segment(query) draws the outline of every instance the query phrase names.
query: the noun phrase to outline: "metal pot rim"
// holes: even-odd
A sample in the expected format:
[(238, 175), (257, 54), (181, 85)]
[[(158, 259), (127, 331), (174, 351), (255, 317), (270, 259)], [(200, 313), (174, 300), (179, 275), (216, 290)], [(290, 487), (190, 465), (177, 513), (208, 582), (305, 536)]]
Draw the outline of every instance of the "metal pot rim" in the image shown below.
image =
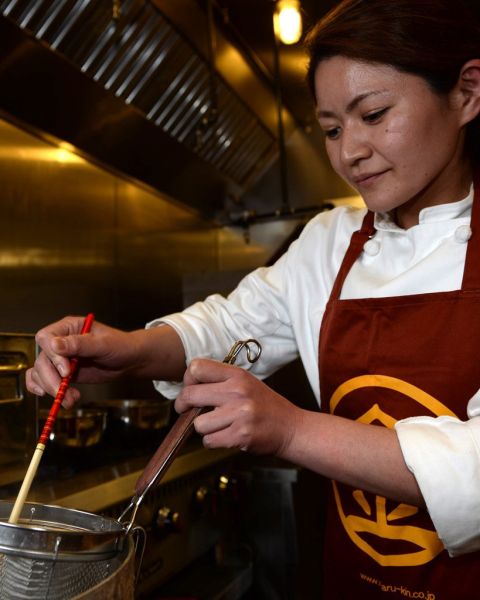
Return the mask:
[[(94, 407), (76, 407), (72, 409), (65, 409), (61, 408), (58, 412), (56, 418), (57, 419), (79, 418), (84, 417), (102, 417), (108, 415), (105, 409)], [(51, 410), (49, 409), (39, 409), (39, 416), (42, 418), (46, 418)]]
[[(20, 555), (32, 558), (45, 558), (53, 560), (102, 560), (117, 554), (122, 548), (127, 533), (125, 526), (116, 520), (79, 510), (37, 503), (25, 503), (18, 524), (12, 524), (7, 521), (13, 507), (13, 502), (0, 501), (0, 551), (6, 554)], [(61, 529), (54, 529), (56, 525)]]
[(108, 399), (100, 401), (94, 403), (95, 407), (104, 408), (123, 408), (121, 407), (130, 408), (137, 407), (158, 408), (162, 408), (166, 405), (169, 405), (171, 401), (167, 399), (152, 400), (146, 399)]

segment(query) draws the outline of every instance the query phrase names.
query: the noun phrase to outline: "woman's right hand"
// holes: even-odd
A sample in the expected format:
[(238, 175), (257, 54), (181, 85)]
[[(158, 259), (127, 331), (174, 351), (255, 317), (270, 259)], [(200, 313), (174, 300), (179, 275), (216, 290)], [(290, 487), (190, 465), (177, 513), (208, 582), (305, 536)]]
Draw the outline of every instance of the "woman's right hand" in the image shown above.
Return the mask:
[[(116, 378), (134, 368), (137, 360), (136, 334), (144, 335), (145, 331), (128, 333), (94, 321), (90, 333), (80, 335), (84, 321), (84, 317), (68, 316), (38, 331), (36, 341), (41, 349), (33, 367), (26, 372), (27, 389), (34, 394), (41, 396), (48, 394), (55, 396), (59, 386), (61, 378), (69, 373), (69, 358), (76, 357), (80, 358), (75, 380), (80, 383), (97, 383), (106, 382)], [(69, 409), (80, 398), (80, 391), (70, 386), (67, 391), (63, 405)]]

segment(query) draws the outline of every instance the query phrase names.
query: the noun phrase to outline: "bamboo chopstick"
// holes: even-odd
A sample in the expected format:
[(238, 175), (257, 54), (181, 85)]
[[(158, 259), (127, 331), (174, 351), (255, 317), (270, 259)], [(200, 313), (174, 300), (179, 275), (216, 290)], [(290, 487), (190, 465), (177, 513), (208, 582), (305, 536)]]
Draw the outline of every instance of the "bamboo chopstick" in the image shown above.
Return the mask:
[[(70, 370), (67, 376), (63, 377), (39, 439), (18, 495), (9, 518), (8, 523), (16, 524), (18, 521), (37, 470), (45, 448), (55, 422), (60, 407), (71, 379), (77, 368), (79, 358), (75, 357), (70, 360)], [(88, 333), (90, 331), (94, 318), (93, 314), (89, 313), (86, 317), (80, 334)]]

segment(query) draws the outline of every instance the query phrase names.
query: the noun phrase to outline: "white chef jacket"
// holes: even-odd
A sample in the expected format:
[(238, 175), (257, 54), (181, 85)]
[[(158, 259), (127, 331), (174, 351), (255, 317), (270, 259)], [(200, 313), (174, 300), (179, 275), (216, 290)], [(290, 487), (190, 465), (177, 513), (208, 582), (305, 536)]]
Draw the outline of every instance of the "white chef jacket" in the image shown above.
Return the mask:
[[(353, 232), (360, 228), (366, 209), (342, 207), (318, 215), (307, 224), (299, 238), (273, 266), (256, 270), (247, 276), (227, 298), (215, 294), (183, 311), (151, 322), (147, 327), (168, 323), (177, 331), (185, 348), (187, 364), (196, 356), (222, 360), (235, 340), (256, 338), (263, 347), (262, 359), (251, 365), (240, 355), (237, 363), (263, 379), (299, 355), (319, 404), (318, 344), (321, 321), (336, 276)], [(473, 194), (473, 189), (466, 198), (458, 202), (425, 208), (419, 214), (419, 224), (406, 230), (400, 228), (385, 214), (375, 214), (376, 235), (364, 245), (364, 250), (348, 274), (341, 293), (341, 299), (396, 296), (458, 290), (461, 286), (468, 239), (471, 235), (470, 222)], [(468, 403), (468, 421), (464, 422), (451, 417), (413, 417), (397, 422), (396, 429), (406, 464), (415, 476), (438, 534), (451, 556), (480, 549), (480, 418), (480, 390)], [(179, 383), (154, 382), (159, 392), (172, 398), (179, 392)]]

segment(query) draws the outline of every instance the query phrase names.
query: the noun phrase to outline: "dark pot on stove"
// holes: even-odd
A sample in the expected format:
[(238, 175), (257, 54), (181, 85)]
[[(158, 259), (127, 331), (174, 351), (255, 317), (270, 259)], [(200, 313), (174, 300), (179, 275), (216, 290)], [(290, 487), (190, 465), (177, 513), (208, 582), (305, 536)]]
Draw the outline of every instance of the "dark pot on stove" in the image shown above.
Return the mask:
[[(60, 409), (57, 415), (50, 439), (57, 446), (72, 448), (86, 448), (97, 445), (101, 441), (105, 431), (107, 423), (107, 411), (96, 408), (76, 408), (70, 410)], [(50, 411), (41, 409), (39, 413), (39, 422), (40, 428), (42, 428)]]
[(109, 448), (115, 449), (120, 455), (123, 451), (127, 457), (145, 450), (149, 451), (158, 445), (164, 430), (169, 424), (172, 404), (169, 400), (161, 398), (159, 399), (112, 399), (95, 402), (95, 406), (107, 411), (108, 417), (108, 424), (105, 436), (105, 442)]
[(127, 427), (132, 429), (149, 430), (155, 430), (162, 429), (167, 425), (170, 418), (170, 412), (172, 403), (168, 400), (107, 400), (98, 405), (107, 410), (112, 421), (118, 421), (122, 423)]
[(95, 403), (98, 407), (108, 411), (109, 421), (122, 423), (127, 429), (144, 430), (159, 430), (168, 425), (171, 411), (171, 402), (164, 399), (157, 400), (137, 399), (113, 399)]

